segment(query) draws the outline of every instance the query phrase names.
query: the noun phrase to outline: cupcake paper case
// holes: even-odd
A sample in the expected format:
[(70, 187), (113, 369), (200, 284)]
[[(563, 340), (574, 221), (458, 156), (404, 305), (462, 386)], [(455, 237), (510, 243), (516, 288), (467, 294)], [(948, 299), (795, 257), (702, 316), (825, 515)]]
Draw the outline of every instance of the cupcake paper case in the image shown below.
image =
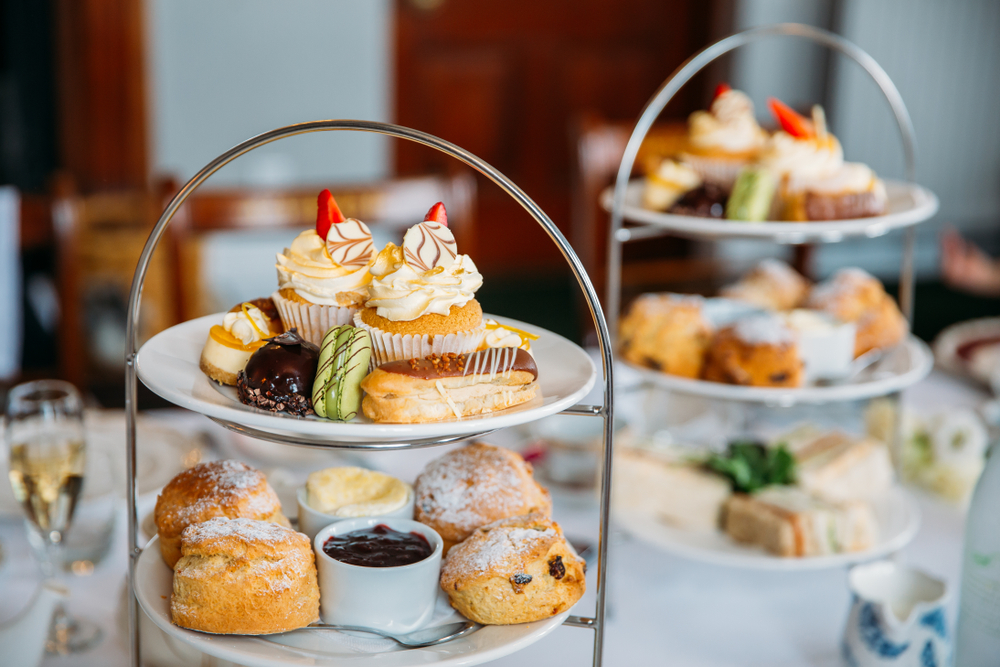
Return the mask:
[(363, 221), (343, 217), (328, 189), (319, 194), (316, 229), (302, 232), (284, 252), (278, 254), (276, 266), (279, 288), (272, 296), (285, 328), (297, 328), (303, 338), (317, 345), (321, 344), (324, 333), (333, 327), (352, 323), (355, 314), (368, 298), (368, 288), (371, 278), (369, 270), (374, 258), (374, 247), (370, 231)]
[(373, 261), (370, 271), (372, 278), (366, 307), (355, 315), (353, 323), (369, 332), (372, 339), (374, 366), (402, 359), (422, 358), (431, 354), (468, 353), (478, 349), (485, 334), (481, 309), (474, 294), (482, 286), (482, 277), (471, 258), (457, 253), (457, 245), (449, 229), (443, 204), (437, 203), (428, 213), (424, 221), (410, 228), (404, 236), (403, 245), (388, 244)]

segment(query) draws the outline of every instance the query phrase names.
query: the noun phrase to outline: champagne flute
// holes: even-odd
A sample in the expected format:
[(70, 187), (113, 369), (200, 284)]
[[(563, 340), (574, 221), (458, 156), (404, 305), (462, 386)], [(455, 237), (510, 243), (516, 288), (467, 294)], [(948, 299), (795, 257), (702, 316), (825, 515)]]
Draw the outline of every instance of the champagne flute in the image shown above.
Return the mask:
[[(71, 384), (56, 380), (41, 380), (18, 385), (9, 391), (6, 409), (6, 438), (9, 451), (9, 476), (16, 500), (20, 503), (28, 519), (26, 523), (34, 538), (44, 546), (39, 555), (44, 576), (48, 579), (54, 578), (61, 567), (61, 553), (65, 535), (70, 525), (78, 497), (82, 489), (85, 464), (85, 445), (81, 396)], [(66, 654), (86, 650), (100, 639), (101, 631), (96, 625), (71, 618), (60, 604), (54, 615), (46, 647), (49, 653)]]

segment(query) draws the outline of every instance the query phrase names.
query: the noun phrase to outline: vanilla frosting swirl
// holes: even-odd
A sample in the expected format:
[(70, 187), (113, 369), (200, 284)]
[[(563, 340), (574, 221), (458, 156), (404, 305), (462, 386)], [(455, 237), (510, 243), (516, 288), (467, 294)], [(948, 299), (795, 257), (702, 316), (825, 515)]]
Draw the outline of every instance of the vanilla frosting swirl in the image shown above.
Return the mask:
[(372, 280), (369, 289), (369, 299), (365, 306), (376, 308), (377, 315), (393, 321), (411, 321), (427, 314), (448, 315), (452, 306), (463, 306), (474, 298), (475, 292), (481, 287), (483, 280), (471, 258), (466, 255), (457, 255), (448, 267), (439, 266), (427, 271), (418, 271), (405, 261), (402, 248), (390, 243), (375, 258), (370, 270)]
[(843, 153), (840, 143), (831, 133), (824, 137), (802, 138), (795, 138), (783, 131), (774, 134), (760, 157), (761, 165), (770, 169), (780, 176), (787, 176), (792, 180), (821, 178), (832, 174), (839, 170), (843, 164)]
[(716, 97), (709, 111), (697, 111), (689, 116), (689, 143), (694, 151), (719, 151), (731, 153), (753, 153), (762, 149), (767, 140), (767, 133), (761, 129), (756, 120), (752, 102), (743, 92), (730, 90)]
[(260, 333), (271, 334), (268, 321), (263, 314), (256, 306), (246, 305), (245, 309), (228, 313), (224, 316), (223, 329), (239, 340), (246, 346), (263, 339)]
[(366, 294), (371, 278), (368, 269), (372, 260), (361, 266), (343, 266), (334, 262), (329, 253), (326, 242), (313, 230), (307, 230), (297, 236), (290, 247), (276, 255), (279, 289), (291, 288), (301, 297), (314, 304), (333, 306), (339, 305), (337, 297), (338, 293), (351, 292)]

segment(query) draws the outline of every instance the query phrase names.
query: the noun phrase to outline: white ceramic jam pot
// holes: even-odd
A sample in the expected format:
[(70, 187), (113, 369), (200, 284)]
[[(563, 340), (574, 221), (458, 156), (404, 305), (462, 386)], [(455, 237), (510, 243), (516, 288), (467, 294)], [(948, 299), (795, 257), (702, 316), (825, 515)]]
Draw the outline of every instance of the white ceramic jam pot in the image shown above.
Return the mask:
[(887, 560), (853, 567), (849, 575), (849, 585), (852, 592), (852, 602), (842, 644), (843, 661), (850, 667), (944, 667), (950, 664), (951, 642), (945, 619), (945, 602), (948, 592), (945, 582), (916, 570)]

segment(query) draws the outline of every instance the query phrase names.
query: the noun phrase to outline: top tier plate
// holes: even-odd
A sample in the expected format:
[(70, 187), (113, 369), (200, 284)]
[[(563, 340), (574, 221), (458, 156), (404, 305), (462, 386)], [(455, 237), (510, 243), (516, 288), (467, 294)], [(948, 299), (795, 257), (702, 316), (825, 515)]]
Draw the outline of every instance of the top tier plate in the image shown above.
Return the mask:
[[(873, 217), (821, 222), (789, 222), (771, 221), (754, 223), (677, 215), (648, 210), (641, 206), (642, 179), (634, 179), (628, 184), (623, 211), (624, 220), (656, 226), (680, 236), (699, 239), (744, 238), (766, 239), (783, 244), (816, 243), (835, 243), (850, 237), (879, 237), (894, 229), (909, 227), (929, 219), (937, 212), (939, 205), (938, 199), (932, 192), (915, 184), (891, 180), (885, 181), (888, 203), (888, 214)], [(611, 212), (613, 205), (613, 187), (609, 187), (601, 193), (601, 204), (605, 210)]]
[(203, 414), (234, 430), (256, 437), (291, 444), (337, 448), (385, 449), (426, 446), (477, 436), (499, 429), (526, 423), (561, 412), (579, 402), (594, 385), (598, 374), (593, 362), (583, 349), (559, 335), (519, 321), (490, 315), (485, 316), (540, 336), (531, 346), (538, 369), (539, 393), (533, 400), (511, 408), (481, 416), (418, 424), (377, 424), (361, 416), (349, 422), (335, 422), (315, 417), (297, 417), (265, 411), (239, 403), (234, 387), (223, 387), (210, 380), (199, 369), (200, 354), (212, 325), (222, 322), (223, 312), (179, 324), (156, 335), (139, 349), (136, 361), (137, 374), (144, 384), (161, 397), (177, 405)]

